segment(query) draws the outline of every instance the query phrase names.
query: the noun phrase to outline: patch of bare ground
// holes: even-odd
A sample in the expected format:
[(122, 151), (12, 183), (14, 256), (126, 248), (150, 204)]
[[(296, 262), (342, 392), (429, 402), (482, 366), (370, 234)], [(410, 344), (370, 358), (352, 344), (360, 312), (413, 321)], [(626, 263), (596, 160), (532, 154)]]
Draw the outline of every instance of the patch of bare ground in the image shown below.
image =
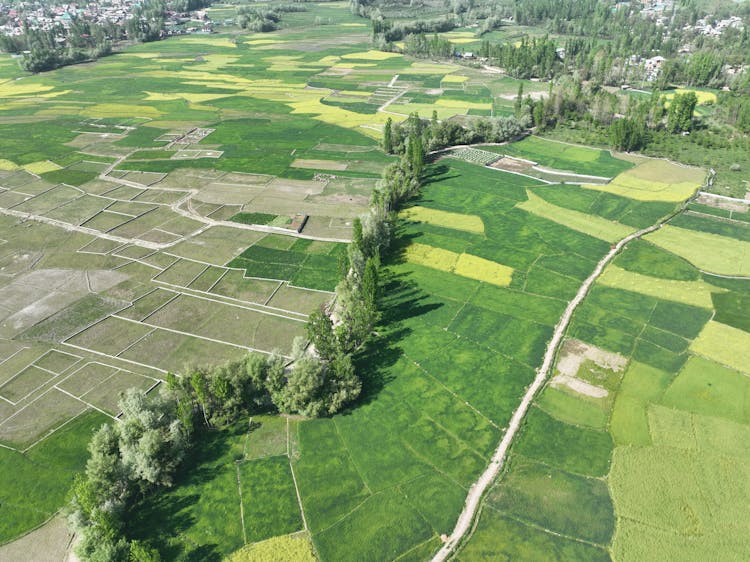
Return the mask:
[(61, 562), (69, 560), (67, 553), (72, 537), (67, 528), (65, 521), (62, 517), (55, 517), (42, 526), (10, 543), (0, 546), (0, 560), (19, 562)]
[[(716, 197), (701, 193), (696, 199), (696, 202), (703, 205), (725, 210), (744, 213), (748, 211), (748, 205), (737, 201), (733, 201)], [(749, 197), (746, 194), (746, 199)]]
[(533, 162), (525, 160), (513, 158), (505, 156), (489, 165), (493, 168), (507, 171), (523, 173), (535, 166)]
[(597, 365), (602, 368), (616, 372), (622, 372), (627, 364), (627, 358), (617, 353), (605, 351), (599, 348), (574, 339), (567, 339), (564, 344), (560, 354), (557, 365), (557, 369), (561, 375), (569, 377), (575, 377), (583, 363), (587, 360), (593, 361)]
[(596, 398), (604, 398), (609, 394), (606, 389), (596, 386), (577, 378), (565, 375), (557, 375), (551, 380), (550, 384), (554, 387), (565, 386), (577, 393)]

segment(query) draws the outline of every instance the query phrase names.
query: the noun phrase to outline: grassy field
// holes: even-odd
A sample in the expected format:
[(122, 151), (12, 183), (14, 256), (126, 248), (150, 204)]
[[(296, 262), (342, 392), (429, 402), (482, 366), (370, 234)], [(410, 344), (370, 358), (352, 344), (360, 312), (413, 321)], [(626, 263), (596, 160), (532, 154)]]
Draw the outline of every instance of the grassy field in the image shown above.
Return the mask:
[[(368, 27), (342, 3), (310, 4), (304, 13), (285, 13), (281, 30), (261, 35), (230, 29), (227, 34), (195, 35), (135, 46), (101, 60), (29, 77), (0, 61), (0, 208), (32, 218), (0, 217), (0, 463), (11, 477), (0, 489), (0, 542), (8, 541), (48, 519), (62, 504), (73, 472), (81, 469), (91, 428), (117, 415), (117, 393), (131, 385), (155, 390), (166, 372), (289, 347), (311, 311), (328, 301), (340, 275), (354, 216), (366, 209), (383, 168), (395, 159), (377, 148), (384, 121), (415, 111), (445, 119), (487, 114), (511, 115), (519, 81), (444, 62), (436, 63), (371, 49)], [(365, 384), (363, 401), (343, 415), (313, 421), (260, 416), (252, 431), (246, 419), (227, 430), (202, 433), (174, 488), (143, 500), (127, 531), (158, 545), (165, 560), (271, 559), (287, 552), (301, 560), (422, 560), (440, 548), (440, 535), (451, 531), (469, 488), (483, 469), (540, 362), (547, 342), (566, 305), (613, 242), (669, 213), (703, 181), (702, 172), (655, 160), (634, 164), (604, 151), (532, 138), (435, 162), (427, 169), (423, 194), (399, 217), (383, 277), (382, 316), (378, 340), (355, 359)], [(733, 471), (747, 424), (739, 369), (744, 368), (746, 286), (697, 271), (743, 273), (737, 249), (750, 242), (743, 227), (683, 218), (624, 251), (577, 312), (568, 336), (628, 359), (627, 369), (609, 369), (588, 358), (568, 381), (549, 386), (531, 412), (504, 479), (491, 491), (478, 526), (459, 559), (487, 558), (605, 560), (610, 551), (652, 556), (659, 546), (680, 555), (679, 538), (696, 541), (704, 554), (718, 544), (735, 547), (720, 525), (688, 526), (684, 504), (701, 516), (712, 502), (722, 503), (722, 518), (736, 516), (743, 497), (726, 493), (746, 475), (741, 468), (710, 490), (691, 475), (709, 474), (726, 458)], [(605, 186), (552, 184), (482, 166), (493, 153), (529, 159), (543, 167), (615, 179)], [(690, 470), (674, 482), (684, 501), (650, 510), (638, 498), (681, 465)], [(307, 215), (301, 238), (268, 228), (285, 227), (294, 215)], [(457, 45), (474, 45), (474, 31), (460, 30), (445, 35)], [(547, 85), (524, 82), (525, 92), (545, 91)], [(234, 6), (213, 6), (228, 19)], [(688, 422), (698, 429), (691, 439), (682, 429)], [(677, 461), (664, 456), (672, 448), (681, 451)]]
[(577, 174), (613, 177), (627, 170), (632, 167), (632, 163), (613, 157), (608, 151), (590, 148), (582, 146), (557, 142), (534, 136), (513, 144), (496, 147), (486, 147), (490, 151), (515, 157), (530, 160), (544, 167), (571, 172)]
[[(556, 373), (571, 373), (576, 385), (561, 386), (557, 375), (541, 394), (512, 450), (510, 465), (489, 495), (476, 530), (459, 556), (469, 560), (510, 555), (519, 560), (534, 560), (553, 551), (557, 559), (694, 560), (715, 557), (740, 561), (744, 549), (735, 532), (744, 528), (746, 452), (739, 444), (750, 434), (750, 413), (746, 406), (749, 392), (746, 324), (736, 312), (750, 289), (746, 280), (727, 280), (704, 274), (684, 260), (647, 242), (634, 242), (609, 266), (574, 316), (567, 334), (585, 342), (588, 347), (569, 341), (558, 358)], [(619, 372), (610, 368), (592, 368), (584, 357), (607, 358), (612, 351), (622, 355), (628, 367)], [(575, 551), (584, 544), (598, 545), (602, 550)], [(513, 539), (500, 539), (509, 527), (517, 529)], [(515, 537), (523, 532), (522, 548)]]

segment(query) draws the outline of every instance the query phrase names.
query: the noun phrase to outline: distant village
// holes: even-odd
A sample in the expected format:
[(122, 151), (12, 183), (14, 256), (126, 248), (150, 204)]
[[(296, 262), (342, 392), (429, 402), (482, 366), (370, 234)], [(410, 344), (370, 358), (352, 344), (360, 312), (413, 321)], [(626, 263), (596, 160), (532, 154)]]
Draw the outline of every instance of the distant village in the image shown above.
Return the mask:
[[(134, 10), (141, 2), (134, 0), (109, 0), (105, 2), (95, 2), (83, 3), (67, 2), (55, 4), (36, 2), (25, 2), (7, 5), (0, 2), (0, 34), (8, 36), (21, 36), (26, 28), (35, 30), (48, 31), (60, 26), (68, 29), (74, 20), (78, 19), (105, 26), (111, 24), (122, 26), (133, 17)], [(173, 35), (200, 32), (211, 32), (214, 24), (208, 17), (204, 9), (182, 13), (171, 11), (165, 12), (165, 35)]]

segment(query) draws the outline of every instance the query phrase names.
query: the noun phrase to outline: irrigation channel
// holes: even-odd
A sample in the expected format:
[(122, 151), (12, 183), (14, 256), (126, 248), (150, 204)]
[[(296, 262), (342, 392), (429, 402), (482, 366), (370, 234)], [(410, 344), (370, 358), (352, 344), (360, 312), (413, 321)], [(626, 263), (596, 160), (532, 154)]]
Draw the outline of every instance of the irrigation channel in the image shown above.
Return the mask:
[(625, 245), (634, 240), (659, 229), (675, 216), (684, 210), (685, 203), (680, 209), (664, 218), (657, 223), (633, 233), (620, 240), (610, 250), (597, 264), (591, 275), (583, 282), (574, 298), (570, 301), (554, 330), (553, 335), (547, 346), (542, 364), (536, 376), (510, 420), (508, 428), (493, 455), (487, 468), (470, 488), (464, 506), (453, 531), (433, 558), (431, 562), (442, 562), (448, 559), (462, 540), (471, 529), (485, 492), (498, 475), (504, 464), (508, 451), (535, 396), (545, 382), (551, 369), (558, 349), (573, 314), (603, 270)]

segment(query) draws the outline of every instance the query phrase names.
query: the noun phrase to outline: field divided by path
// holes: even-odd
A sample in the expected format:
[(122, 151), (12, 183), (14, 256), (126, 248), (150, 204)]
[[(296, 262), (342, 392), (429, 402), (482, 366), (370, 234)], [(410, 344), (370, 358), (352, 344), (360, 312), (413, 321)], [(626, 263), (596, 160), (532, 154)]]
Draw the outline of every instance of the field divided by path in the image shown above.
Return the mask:
[[(750, 328), (740, 312), (745, 305), (749, 281), (724, 278), (705, 273), (689, 263), (698, 252), (711, 250), (683, 242), (694, 253), (665, 251), (660, 231), (628, 245), (609, 267), (574, 316), (551, 379), (532, 408), (511, 453), (507, 469), (489, 493), (475, 530), (456, 559), (471, 560), (488, 555), (533, 560), (552, 552), (561, 560), (655, 560), (668, 559), (699, 560), (719, 554), (724, 560), (742, 559), (744, 548), (736, 533), (746, 504), (745, 452), (734, 445), (750, 428), (750, 417), (745, 402), (750, 386), (742, 349)], [(743, 234), (719, 223), (697, 222), (681, 214), (665, 228), (670, 237), (677, 228), (742, 240)]]

